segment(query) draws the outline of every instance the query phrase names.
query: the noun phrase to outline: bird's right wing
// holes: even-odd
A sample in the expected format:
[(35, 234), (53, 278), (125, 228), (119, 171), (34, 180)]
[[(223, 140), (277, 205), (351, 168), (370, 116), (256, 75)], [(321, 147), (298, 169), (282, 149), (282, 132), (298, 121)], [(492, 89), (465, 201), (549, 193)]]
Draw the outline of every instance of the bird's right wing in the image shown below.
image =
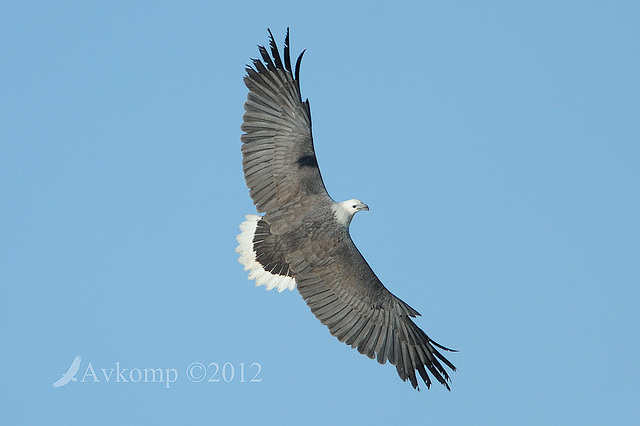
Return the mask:
[(329, 198), (319, 171), (312, 140), (310, 107), (308, 101), (303, 102), (300, 94), (299, 77), (300, 64), (304, 50), (298, 58), (294, 73), (291, 64), (289, 45), (289, 34), (287, 30), (284, 48), (284, 64), (273, 37), (269, 30), (271, 57), (265, 47), (258, 46), (263, 60), (253, 59), (253, 67), (246, 67), (247, 75), (244, 80), (249, 91), (244, 107), (242, 145), (244, 175), (250, 193), (258, 212), (269, 212), (289, 206), (314, 203), (320, 199), (325, 200)]
[(67, 373), (68, 374), (74, 375), (78, 372), (80, 365), (81, 361), (81, 357), (80, 356), (76, 356), (74, 359), (74, 360)]

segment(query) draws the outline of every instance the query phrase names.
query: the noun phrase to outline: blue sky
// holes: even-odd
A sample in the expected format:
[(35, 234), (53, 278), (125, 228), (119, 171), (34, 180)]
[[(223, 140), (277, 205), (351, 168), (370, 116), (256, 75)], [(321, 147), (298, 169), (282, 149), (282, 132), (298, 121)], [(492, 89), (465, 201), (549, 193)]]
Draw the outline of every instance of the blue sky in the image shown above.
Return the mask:
[[(637, 2), (326, 2), (245, 2), (222, 7), (214, 2), (7, 2), (0, 17), (0, 267), (1, 411), (4, 423), (137, 424), (275, 423), (285, 420), (308, 423), (559, 424), (633, 424), (639, 418), (640, 230), (640, 7)], [(270, 293), (248, 281), (234, 251), (239, 222), (254, 210), (242, 176), (240, 146), (244, 66), (266, 40), (269, 26), (280, 44), (289, 25), (294, 54), (306, 48), (301, 74), (302, 95), (310, 98), (317, 155), (329, 193), (337, 200), (358, 197), (372, 208), (352, 222), (352, 238), (389, 289), (424, 315), (416, 321), (437, 342), (461, 350), (449, 357), (457, 367), (450, 393), (440, 386), (418, 392), (399, 380), (393, 366), (379, 365), (334, 339), (310, 312), (297, 292)], [(155, 369), (178, 373), (175, 382), (136, 381), (136, 371)], [(57, 388), (52, 387), (78, 355), (83, 357), (76, 382)], [(207, 375), (201, 383), (194, 380), (204, 366)]]

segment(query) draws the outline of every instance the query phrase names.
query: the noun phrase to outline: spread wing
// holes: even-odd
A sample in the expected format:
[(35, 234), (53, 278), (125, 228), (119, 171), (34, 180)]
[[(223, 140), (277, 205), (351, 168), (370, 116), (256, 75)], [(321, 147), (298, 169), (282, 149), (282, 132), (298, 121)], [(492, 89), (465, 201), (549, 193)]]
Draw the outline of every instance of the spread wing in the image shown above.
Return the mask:
[(60, 387), (65, 385), (70, 382), (70, 378), (65, 375), (63, 375), (63, 377), (54, 382), (52, 386), (55, 387)]
[[(402, 381), (409, 379), (413, 387), (418, 388), (416, 371), (428, 387), (432, 384), (427, 371), (448, 389), (450, 378), (443, 364), (455, 372), (455, 366), (441, 354), (437, 348), (450, 351), (432, 340), (410, 319), (420, 314), (387, 290), (374, 273), (351, 239), (346, 229), (342, 230), (336, 228), (313, 233), (316, 238), (303, 240), (288, 255), (289, 265), (294, 272), (298, 289), (313, 313), (329, 330), (334, 337), (382, 364), (388, 361), (395, 366)], [(324, 223), (325, 228), (335, 227), (333, 220)]]
[(250, 193), (258, 212), (268, 212), (297, 203), (304, 197), (325, 200), (329, 199), (319, 171), (312, 140), (310, 107), (308, 101), (302, 102), (299, 83), (299, 69), (304, 50), (297, 59), (294, 73), (292, 69), (289, 48), (289, 35), (287, 30), (284, 49), (284, 64), (281, 58), (272, 34), (269, 30), (272, 59), (265, 47), (258, 46), (263, 60), (253, 59), (253, 67), (246, 67), (247, 74), (244, 81), (249, 90), (244, 107), (242, 145), (244, 175)]
[(350, 239), (347, 228), (334, 220), (331, 200), (323, 184), (313, 146), (309, 103), (300, 99), (299, 70), (302, 54), (298, 58), (293, 72), (289, 52), (288, 30), (284, 48), (284, 64), (270, 31), (270, 54), (264, 47), (259, 47), (262, 60), (253, 60), (253, 67), (247, 67), (244, 81), (249, 90), (245, 107), (242, 141), (243, 167), (246, 181), (257, 210), (266, 213), (262, 220), (269, 225), (260, 227), (260, 234), (250, 235), (246, 240), (251, 244), (247, 251), (257, 253), (256, 261), (263, 263), (263, 269), (275, 264), (290, 269), (300, 292), (315, 316), (340, 340), (382, 363), (389, 362), (395, 366), (402, 380), (409, 380), (415, 389), (418, 385), (416, 371), (429, 387), (431, 382), (428, 372), (448, 389), (449, 376), (443, 365), (456, 369), (436, 348), (449, 350), (431, 340), (411, 319), (420, 314), (386, 290)]
[(73, 376), (78, 372), (80, 365), (81, 361), (81, 357), (80, 356), (76, 356), (73, 361), (67, 373), (68, 374), (72, 376)]

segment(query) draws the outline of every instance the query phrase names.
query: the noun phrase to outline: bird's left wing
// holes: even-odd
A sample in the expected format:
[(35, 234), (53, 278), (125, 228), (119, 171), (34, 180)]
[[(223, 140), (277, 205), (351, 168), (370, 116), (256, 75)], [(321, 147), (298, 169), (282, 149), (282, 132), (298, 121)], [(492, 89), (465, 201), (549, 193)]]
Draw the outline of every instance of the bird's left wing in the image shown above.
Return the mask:
[(334, 221), (321, 221), (314, 238), (302, 240), (290, 250), (287, 259), (294, 273), (298, 289), (313, 313), (329, 330), (332, 335), (371, 358), (376, 358), (381, 365), (388, 361), (395, 366), (401, 379), (410, 381), (413, 387), (418, 388), (416, 371), (428, 387), (432, 384), (427, 371), (449, 390), (450, 377), (442, 364), (455, 371), (454, 365), (442, 355), (438, 348), (451, 351), (435, 342), (410, 319), (420, 314), (386, 289), (374, 273), (351, 239), (346, 229), (339, 228)]
[(70, 380), (68, 377), (64, 376), (55, 382), (54, 382), (52, 386), (58, 388), (56, 387), (60, 387), (66, 385)]

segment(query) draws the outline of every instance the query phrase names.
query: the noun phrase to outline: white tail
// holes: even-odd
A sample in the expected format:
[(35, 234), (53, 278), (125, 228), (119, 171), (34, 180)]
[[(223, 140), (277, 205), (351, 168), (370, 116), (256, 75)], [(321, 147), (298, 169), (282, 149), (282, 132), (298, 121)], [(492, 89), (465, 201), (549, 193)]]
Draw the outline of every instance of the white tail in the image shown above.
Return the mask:
[(235, 251), (240, 255), (239, 261), (249, 273), (248, 279), (255, 280), (256, 286), (264, 285), (268, 291), (276, 287), (280, 293), (286, 289), (293, 290), (295, 287), (295, 279), (289, 276), (276, 274), (264, 269), (262, 265), (256, 259), (256, 252), (254, 249), (254, 237), (257, 225), (261, 218), (261, 216), (249, 214), (246, 219), (240, 226), (241, 233), (236, 238), (239, 243)]

